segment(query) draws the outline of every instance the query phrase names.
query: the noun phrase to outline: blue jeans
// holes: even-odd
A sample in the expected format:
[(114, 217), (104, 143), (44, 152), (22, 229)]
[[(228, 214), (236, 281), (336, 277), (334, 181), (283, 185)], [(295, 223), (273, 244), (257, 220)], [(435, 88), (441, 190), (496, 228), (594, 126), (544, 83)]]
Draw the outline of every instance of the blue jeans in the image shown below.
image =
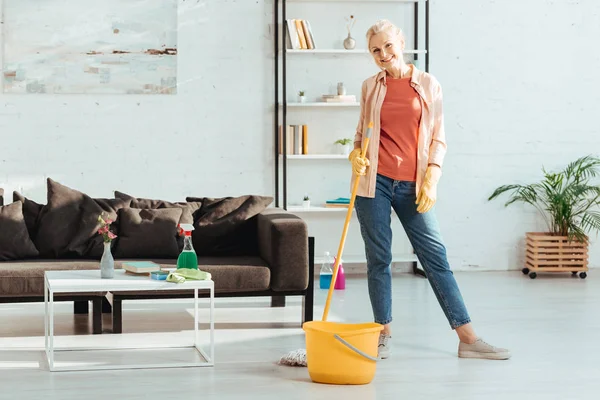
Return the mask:
[(415, 182), (398, 181), (377, 174), (376, 193), (374, 198), (356, 196), (355, 207), (366, 251), (368, 282), (368, 287), (375, 323), (386, 324), (392, 322), (392, 281), (391, 277), (392, 247), (391, 213), (393, 208), (403, 227), (419, 261), (423, 267), (435, 295), (449, 322), (452, 330), (471, 321), (456, 281), (447, 260), (446, 249), (443, 243), (436, 217), (432, 210), (425, 213), (417, 213)]

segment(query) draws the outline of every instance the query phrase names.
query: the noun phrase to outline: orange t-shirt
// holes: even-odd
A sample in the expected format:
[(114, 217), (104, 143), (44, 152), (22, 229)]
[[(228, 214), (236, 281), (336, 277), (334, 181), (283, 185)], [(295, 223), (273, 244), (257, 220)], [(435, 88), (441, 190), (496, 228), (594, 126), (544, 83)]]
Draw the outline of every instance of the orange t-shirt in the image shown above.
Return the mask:
[(378, 173), (395, 180), (416, 181), (417, 165), (418, 130), (421, 117), (421, 105), (419, 95), (410, 84), (411, 78), (396, 79), (388, 77), (386, 79), (387, 89), (380, 116), (381, 122), (378, 168)]

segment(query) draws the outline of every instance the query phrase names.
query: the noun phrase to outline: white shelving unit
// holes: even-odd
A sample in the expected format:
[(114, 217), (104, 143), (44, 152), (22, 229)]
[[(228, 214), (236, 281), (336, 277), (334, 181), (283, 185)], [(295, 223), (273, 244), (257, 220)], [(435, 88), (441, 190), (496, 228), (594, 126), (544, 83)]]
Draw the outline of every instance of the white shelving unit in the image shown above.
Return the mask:
[[(299, 155), (293, 154), (295, 155), (287, 155), (287, 160), (348, 160), (348, 155), (328, 154), (315, 154)], [(280, 155), (281, 159), (284, 155)]]
[[(366, 49), (354, 49), (350, 50), (342, 49), (286, 49), (286, 54), (333, 54), (331, 55), (343, 54), (354, 55), (359, 54), (366, 55), (370, 52)], [(427, 50), (413, 50), (405, 49), (404, 52), (406, 54), (427, 54)]]
[[(333, 42), (324, 27), (332, 23), (328, 15), (318, 14), (324, 7), (314, 12), (314, 21), (310, 15), (310, 7), (333, 3), (330, 7), (365, 10), (373, 4), (388, 4), (396, 10), (395, 4), (406, 4), (414, 10), (414, 21), (410, 22), (412, 15), (404, 12), (411, 8), (395, 11), (415, 30), (405, 30), (410, 49), (405, 49), (403, 53), (420, 63), (427, 72), (429, 63), (429, 0), (275, 0), (274, 8), (278, 14), (275, 19), (281, 34), (275, 44), (275, 102), (277, 114), (275, 120), (276, 149), (280, 148), (279, 128), (289, 125), (300, 124), (299, 120), (307, 121), (309, 150), (319, 152), (336, 151), (325, 147), (340, 137), (354, 136), (353, 130), (348, 133), (347, 128), (337, 129), (338, 124), (348, 125), (348, 118), (352, 118), (353, 125), (358, 117), (359, 102), (332, 102), (318, 101), (319, 97), (312, 97), (308, 102), (298, 102), (296, 98), (288, 96), (289, 90), (288, 63), (294, 63), (294, 71), (293, 80), (299, 72), (304, 80), (309, 79), (313, 89), (307, 93), (331, 93), (331, 85), (340, 82), (324, 76), (337, 76), (337, 62), (342, 75), (348, 71), (348, 64), (357, 61), (361, 67), (370, 54), (364, 43), (353, 49), (335, 48), (340, 45), (339, 36)], [(349, 196), (349, 193), (334, 194), (338, 189), (327, 188), (327, 195), (317, 193), (324, 193), (329, 180), (349, 180), (349, 166), (345, 170), (336, 163), (318, 163), (325, 160), (347, 162), (347, 156), (339, 154), (277, 154), (275, 170), (276, 186), (276, 205), (299, 215), (307, 222), (310, 236), (315, 236), (316, 255), (323, 255), (321, 247), (330, 251), (337, 249), (339, 237), (330, 233), (340, 229), (349, 209), (342, 207), (330, 208), (324, 206), (324, 198), (336, 196)], [(314, 41), (316, 48), (310, 49), (288, 48), (289, 34), (286, 19), (305, 18), (311, 23), (311, 32), (320, 31)], [(363, 246), (357, 226), (356, 215), (353, 209), (352, 216), (353, 243), (345, 246), (344, 264), (367, 263), (364, 255), (355, 255), (359, 246)], [(402, 235), (395, 235), (395, 240), (401, 240), (394, 252), (393, 262), (411, 262), (416, 267), (417, 259), (407, 241), (398, 238)], [(296, 205), (302, 200), (295, 192), (291, 202), (288, 198), (288, 185), (292, 185), (294, 191), (311, 194), (311, 207)], [(420, 24), (423, 8), (425, 9), (425, 40), (420, 40), (421, 35)], [(294, 182), (289, 181), (288, 168), (294, 168), (293, 175)], [(315, 257), (316, 267), (323, 261), (323, 257)], [(356, 94), (356, 81), (348, 94)], [(312, 70), (319, 74), (318, 78), (312, 80)], [(306, 82), (300, 82), (296, 87), (303, 89)], [(319, 62), (328, 70), (319, 71)], [(317, 148), (311, 148), (309, 143), (318, 143)], [(342, 13), (336, 10), (330, 14), (338, 15)], [(312, 140), (310, 135), (318, 135), (316, 139)], [(362, 20), (369, 17), (362, 15)], [(348, 3), (347, 7), (340, 3)], [(293, 115), (288, 119), (288, 113)]]
[[(413, 254), (408, 254), (404, 255), (400, 254), (401, 255), (392, 255), (392, 263), (409, 262), (418, 262), (417, 256)], [(342, 260), (343, 264), (351, 264), (366, 263), (366, 258), (361, 256), (342, 256)], [(317, 256), (319, 257), (315, 257), (315, 268), (317, 271), (321, 264), (325, 261), (325, 257), (321, 256)], [(331, 255), (335, 257), (335, 254)]]
[(335, 207), (333, 208), (321, 206), (314, 206), (306, 207), (299, 205), (301, 206), (288, 206), (288, 211), (296, 213), (342, 213), (346, 214), (348, 209), (344, 207)]
[[(360, 107), (360, 102), (307, 102), (303, 103), (299, 102), (293, 103), (288, 102), (286, 107), (330, 107), (334, 108), (337, 107)], [(284, 106), (280, 103), (280, 107)]]
[(365, 3), (363, 2), (374, 3), (413, 3), (424, 2), (427, 0), (287, 0), (288, 3), (319, 3), (340, 2), (344, 2), (349, 3), (358, 2)]

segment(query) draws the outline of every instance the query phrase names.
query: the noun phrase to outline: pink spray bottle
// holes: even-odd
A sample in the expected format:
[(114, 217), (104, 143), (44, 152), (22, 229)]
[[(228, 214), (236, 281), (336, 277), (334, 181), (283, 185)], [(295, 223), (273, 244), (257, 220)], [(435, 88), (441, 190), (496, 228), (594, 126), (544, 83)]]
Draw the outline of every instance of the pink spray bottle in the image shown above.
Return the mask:
[(334, 289), (337, 290), (344, 290), (345, 288), (345, 275), (342, 262), (344, 260), (340, 260), (337, 277), (335, 283)]

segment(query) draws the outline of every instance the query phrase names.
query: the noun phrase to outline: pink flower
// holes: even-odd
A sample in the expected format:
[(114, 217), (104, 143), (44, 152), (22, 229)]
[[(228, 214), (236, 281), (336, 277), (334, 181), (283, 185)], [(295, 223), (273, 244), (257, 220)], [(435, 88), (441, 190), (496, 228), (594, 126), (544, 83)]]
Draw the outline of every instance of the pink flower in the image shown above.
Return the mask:
[(108, 238), (111, 239), (111, 240), (116, 238), (117, 236), (113, 233), (109, 231), (108, 234)]

